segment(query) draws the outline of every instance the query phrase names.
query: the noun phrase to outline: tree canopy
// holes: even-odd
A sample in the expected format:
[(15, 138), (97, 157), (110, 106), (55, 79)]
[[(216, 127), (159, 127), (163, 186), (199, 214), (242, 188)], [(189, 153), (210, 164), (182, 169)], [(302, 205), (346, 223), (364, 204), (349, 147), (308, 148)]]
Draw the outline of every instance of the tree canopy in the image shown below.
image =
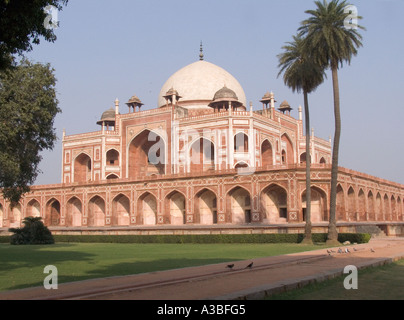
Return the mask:
[(40, 152), (46, 149), (53, 149), (57, 136), (53, 127), (55, 116), (60, 112), (56, 95), (54, 70), (48, 65), (34, 64), (25, 59), (21, 63), (8, 70), (0, 72), (0, 188), (3, 192), (4, 197), (13, 202), (17, 202), (23, 194), (29, 191), (29, 185), (33, 184), (39, 172), (38, 166), (42, 158)]

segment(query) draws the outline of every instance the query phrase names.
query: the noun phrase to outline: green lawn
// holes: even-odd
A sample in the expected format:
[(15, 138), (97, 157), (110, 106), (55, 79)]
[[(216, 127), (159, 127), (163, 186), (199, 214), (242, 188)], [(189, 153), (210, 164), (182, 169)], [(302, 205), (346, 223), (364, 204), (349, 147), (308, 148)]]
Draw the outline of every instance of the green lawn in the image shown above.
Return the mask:
[(358, 271), (358, 290), (346, 290), (343, 285), (344, 276), (336, 278), (332, 280), (317, 284), (310, 285), (306, 287), (270, 297), (269, 300), (404, 300), (404, 259), (398, 262), (380, 267), (370, 268)]
[(46, 265), (55, 265), (58, 269), (58, 279), (59, 283), (69, 282), (95, 278), (133, 274), (186, 267), (211, 264), (285, 254), (325, 248), (324, 245), (309, 246), (300, 244), (107, 244), (59, 244), (47, 246), (13, 246), (6, 244), (0, 244), (0, 291), (18, 289), (33, 286), (41, 286), (47, 274), (42, 273)]

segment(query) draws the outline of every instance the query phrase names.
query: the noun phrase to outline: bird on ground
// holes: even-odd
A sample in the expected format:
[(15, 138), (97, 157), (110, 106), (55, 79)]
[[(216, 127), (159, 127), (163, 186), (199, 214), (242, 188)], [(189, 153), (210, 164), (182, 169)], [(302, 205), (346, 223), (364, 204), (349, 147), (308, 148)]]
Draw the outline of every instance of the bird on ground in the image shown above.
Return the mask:
[(375, 252), (376, 251), (372, 248), (371, 247), (371, 252)]
[(331, 250), (327, 250), (327, 253), (330, 254), (332, 253)]
[(252, 262), (244, 269), (251, 269), (253, 265), (253, 262)]
[(343, 252), (341, 248), (339, 248), (338, 251), (338, 253), (342, 253)]
[(350, 253), (349, 249), (347, 247), (345, 250), (345, 253)]
[(234, 264), (230, 264), (226, 266), (226, 268), (231, 269), (235, 268), (234, 267)]
[(358, 251), (358, 249), (354, 247), (353, 249), (354, 251)]

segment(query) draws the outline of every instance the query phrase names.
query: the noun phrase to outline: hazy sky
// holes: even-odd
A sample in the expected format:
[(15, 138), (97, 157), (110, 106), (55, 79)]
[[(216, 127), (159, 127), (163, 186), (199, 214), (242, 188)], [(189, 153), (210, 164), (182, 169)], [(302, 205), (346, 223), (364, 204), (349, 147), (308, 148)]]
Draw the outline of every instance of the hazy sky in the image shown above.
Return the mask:
[[(61, 141), (64, 127), (68, 135), (100, 130), (96, 124), (103, 112), (113, 106), (115, 98), (119, 98), (123, 112), (127, 112), (125, 103), (135, 93), (145, 105), (144, 109), (156, 108), (161, 87), (174, 72), (199, 59), (199, 43), (203, 40), (205, 60), (224, 68), (237, 78), (243, 87), (248, 101), (252, 101), (256, 109), (261, 108), (260, 99), (268, 91), (274, 91), (278, 106), (285, 99), (295, 108), (291, 114), (297, 118), (297, 107), (304, 104), (302, 95), (292, 93), (278, 76), (278, 56), (284, 43), (290, 41), (302, 21), (307, 17), (305, 10), (316, 8), (313, 0), (172, 0), (79, 0), (70, 0), (68, 6), (57, 15), (61, 25), (55, 32), (58, 38), (54, 44), (43, 41), (27, 56), (34, 61), (49, 62), (56, 70), (58, 97), (62, 111), (56, 118), (55, 125), (59, 140), (53, 151), (43, 153), (42, 172), (35, 184), (60, 183), (62, 154)], [(344, 65), (339, 74), (340, 81), (342, 120), (342, 132), (340, 152), (340, 166), (404, 184), (404, 105), (401, 94), (404, 90), (404, 64), (403, 60), (404, 40), (404, 0), (352, 0), (363, 19), (360, 23), (368, 30), (362, 31), (364, 44), (350, 66)], [(328, 72), (328, 80), (309, 97), (312, 124), (316, 136), (326, 139), (334, 134), (333, 101), (331, 76)]]

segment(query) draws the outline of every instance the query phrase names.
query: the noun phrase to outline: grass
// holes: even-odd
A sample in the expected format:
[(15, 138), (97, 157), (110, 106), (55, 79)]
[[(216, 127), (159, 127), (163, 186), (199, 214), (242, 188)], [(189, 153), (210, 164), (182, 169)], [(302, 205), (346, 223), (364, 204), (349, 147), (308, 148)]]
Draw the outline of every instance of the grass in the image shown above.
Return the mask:
[(89, 243), (83, 244), (59, 244), (47, 246), (12, 246), (8, 244), (0, 244), (0, 291), (10, 290), (43, 285), (43, 280), (48, 275), (43, 273), (45, 266), (54, 264), (58, 269), (58, 282), (63, 283), (89, 279), (142, 273), (187, 267), (250, 259), (320, 249), (326, 245), (276, 244), (115, 244), (105, 243), (101, 244)]
[(284, 293), (271, 296), (268, 300), (404, 300), (404, 259), (400, 261), (380, 267), (369, 268), (358, 271), (358, 290), (346, 290), (343, 285), (345, 276), (338, 277), (334, 279), (320, 283), (309, 285), (303, 288)]

